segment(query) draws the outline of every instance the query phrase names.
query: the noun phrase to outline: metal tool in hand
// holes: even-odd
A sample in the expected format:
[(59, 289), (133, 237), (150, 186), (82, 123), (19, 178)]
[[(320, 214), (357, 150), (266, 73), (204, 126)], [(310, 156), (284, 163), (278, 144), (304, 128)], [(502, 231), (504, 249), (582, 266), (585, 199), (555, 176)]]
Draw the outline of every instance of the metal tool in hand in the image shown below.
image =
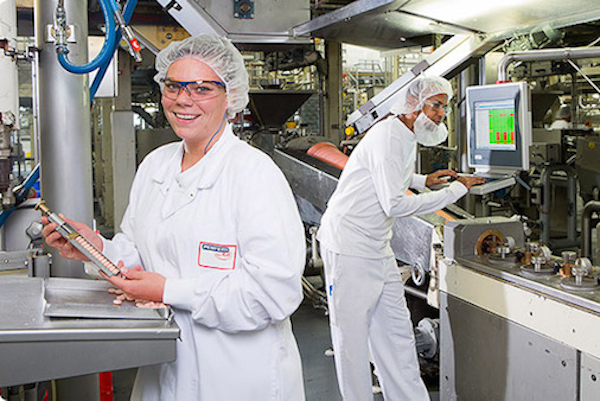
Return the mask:
[(46, 206), (44, 201), (42, 199), (34, 208), (38, 210), (48, 218), (50, 222), (58, 224), (57, 225), (56, 231), (86, 257), (105, 274), (109, 277), (120, 273), (120, 269), (104, 255), (90, 242), (83, 237), (76, 229), (66, 222), (57, 214), (53, 212)]

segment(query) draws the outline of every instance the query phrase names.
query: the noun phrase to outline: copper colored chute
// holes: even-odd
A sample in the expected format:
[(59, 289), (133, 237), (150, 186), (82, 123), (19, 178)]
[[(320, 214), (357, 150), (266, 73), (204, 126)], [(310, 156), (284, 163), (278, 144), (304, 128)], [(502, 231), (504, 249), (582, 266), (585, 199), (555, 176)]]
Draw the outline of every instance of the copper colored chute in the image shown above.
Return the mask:
[(327, 142), (321, 142), (312, 146), (307, 152), (308, 155), (320, 160), (341, 170), (345, 167), (345, 166), (349, 157), (339, 150), (334, 144)]

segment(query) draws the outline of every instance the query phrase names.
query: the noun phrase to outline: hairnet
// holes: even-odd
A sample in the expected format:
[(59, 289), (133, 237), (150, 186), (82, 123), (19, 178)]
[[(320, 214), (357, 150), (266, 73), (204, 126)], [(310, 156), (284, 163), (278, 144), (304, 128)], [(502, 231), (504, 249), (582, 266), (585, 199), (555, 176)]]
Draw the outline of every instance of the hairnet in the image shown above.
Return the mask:
[(228, 106), (227, 111), (230, 118), (245, 108), (249, 100), (248, 95), (249, 88), (247, 71), (241, 54), (228, 39), (215, 35), (206, 34), (188, 38), (181, 41), (173, 42), (159, 53), (156, 58), (155, 67), (158, 72), (153, 79), (159, 83), (162, 92), (164, 85), (160, 80), (166, 77), (167, 71), (171, 64), (179, 59), (188, 58), (200, 61), (208, 65), (221, 79), (226, 84), (226, 89)]
[(391, 113), (397, 115), (409, 114), (413, 112), (421, 110), (425, 100), (435, 95), (444, 94), (448, 95), (449, 102), (453, 94), (451, 85), (448, 80), (437, 76), (430, 77), (420, 77), (411, 82), (407, 88), (400, 94), (397, 100), (392, 106), (390, 110)]
[(561, 104), (561, 105), (557, 111), (556, 114), (556, 118), (559, 119), (563, 119), (567, 118), (571, 116), (571, 110), (569, 105), (567, 104)]

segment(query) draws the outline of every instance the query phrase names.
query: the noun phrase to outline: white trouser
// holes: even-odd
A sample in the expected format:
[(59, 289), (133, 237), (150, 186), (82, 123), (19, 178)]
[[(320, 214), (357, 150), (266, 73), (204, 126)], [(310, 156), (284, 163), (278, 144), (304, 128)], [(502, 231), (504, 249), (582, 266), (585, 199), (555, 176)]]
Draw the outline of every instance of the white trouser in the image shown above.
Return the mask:
[(404, 288), (394, 258), (370, 259), (338, 254), (322, 246), (321, 251), (325, 269), (330, 322), (336, 369), (340, 391), (344, 401), (359, 401), (372, 400), (372, 382), (369, 358), (369, 350), (372, 355), (385, 400), (389, 401), (396, 400), (416, 401), (429, 400), (428, 392), (421, 378), (416, 351), (413, 329), (404, 294)]

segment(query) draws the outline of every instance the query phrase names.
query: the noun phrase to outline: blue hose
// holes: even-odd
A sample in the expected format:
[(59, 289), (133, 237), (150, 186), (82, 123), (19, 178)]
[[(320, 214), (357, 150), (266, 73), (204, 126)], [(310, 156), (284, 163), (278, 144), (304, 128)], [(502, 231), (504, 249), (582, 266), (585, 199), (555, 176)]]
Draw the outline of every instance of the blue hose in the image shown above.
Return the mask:
[(16, 192), (15, 196), (17, 199), (16, 205), (10, 209), (4, 210), (0, 213), (0, 228), (16, 208), (16, 206), (26, 199), (27, 199), (27, 194), (34, 184), (39, 178), (40, 172), (40, 165), (38, 164), (32, 171), (26, 179), (20, 188)]
[[(113, 50), (110, 57), (106, 63), (102, 65), (98, 71), (90, 88), (90, 101), (93, 100), (102, 80), (115, 53), (115, 51), (118, 47), (120, 43), (122, 35), (119, 29), (116, 33), (116, 38)], [(133, 14), (134, 9), (137, 3), (137, 0), (129, 0), (125, 6), (123, 13), (123, 16), (128, 24)]]
[(64, 53), (58, 53), (58, 59), (62, 67), (71, 73), (80, 74), (88, 73), (100, 67), (101, 65), (109, 63), (115, 48), (114, 44), (116, 37), (116, 26), (113, 15), (112, 8), (109, 4), (114, 3), (114, 0), (99, 0), (101, 8), (106, 24), (105, 42), (100, 52), (96, 58), (90, 62), (84, 65), (76, 65), (71, 63), (66, 52)]
[[(90, 62), (84, 65), (76, 65), (70, 62), (67, 53), (59, 53), (58, 58), (61, 66), (71, 73), (82, 74), (88, 73), (109, 64), (114, 54), (115, 49), (118, 47), (121, 37), (120, 31), (116, 25), (114, 18), (114, 12), (118, 10), (118, 6), (115, 0), (99, 0), (101, 8), (106, 24), (105, 41), (101, 50), (97, 57)], [(123, 16), (128, 24), (131, 17), (138, 0), (129, 0), (124, 9)]]
[[(107, 71), (110, 64), (111, 59), (112, 61), (112, 55), (111, 57), (106, 64), (104, 64), (99, 68), (97, 73), (91, 86), (90, 87), (90, 102), (93, 100), (100, 85)], [(119, 40), (121, 35), (119, 33)]]

